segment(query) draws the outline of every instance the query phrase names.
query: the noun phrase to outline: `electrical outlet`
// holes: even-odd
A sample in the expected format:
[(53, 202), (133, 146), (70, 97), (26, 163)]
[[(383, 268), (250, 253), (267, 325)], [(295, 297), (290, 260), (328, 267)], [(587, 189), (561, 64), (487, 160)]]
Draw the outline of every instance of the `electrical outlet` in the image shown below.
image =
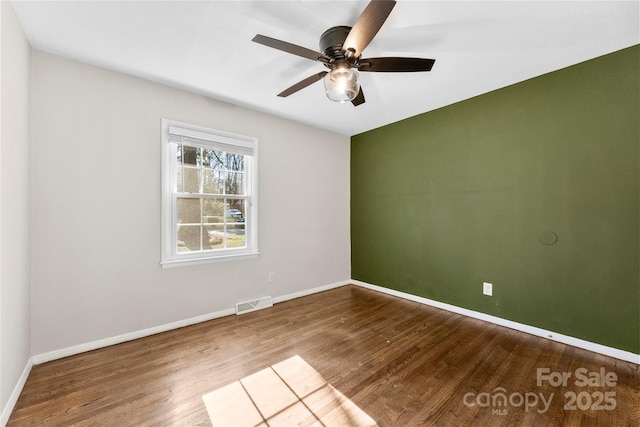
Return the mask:
[(484, 282), (483, 283), (483, 294), (488, 296), (492, 296), (492, 283)]
[(271, 282), (275, 282), (275, 272), (270, 272), (268, 276), (268, 281)]

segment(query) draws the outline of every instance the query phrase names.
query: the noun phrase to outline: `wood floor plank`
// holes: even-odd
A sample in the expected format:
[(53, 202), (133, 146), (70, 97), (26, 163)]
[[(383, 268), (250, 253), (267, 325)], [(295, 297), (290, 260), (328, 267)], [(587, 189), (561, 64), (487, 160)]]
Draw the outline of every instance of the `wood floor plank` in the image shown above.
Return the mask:
[[(230, 316), (34, 366), (8, 422), (8, 426), (207, 426), (212, 425), (202, 397), (297, 355), (308, 364), (341, 396), (341, 405), (353, 413), (365, 413), (380, 426), (587, 426), (640, 426), (640, 371), (637, 365), (359, 287), (347, 286), (278, 304), (274, 307), (240, 316)], [(577, 386), (575, 374), (580, 367), (591, 373), (603, 370), (617, 374), (616, 386)], [(609, 410), (594, 407), (567, 409), (567, 392), (582, 396), (581, 406), (596, 399), (600, 392), (614, 393), (615, 408)], [(537, 384), (537, 371), (540, 367), (552, 373), (572, 373), (566, 385)], [(548, 399), (548, 407), (519, 404), (519, 395), (533, 403), (534, 395)], [(331, 418), (345, 424), (351, 415), (336, 407)], [(284, 408), (271, 421), (296, 413), (292, 408)], [(512, 401), (499, 401), (500, 392)]]

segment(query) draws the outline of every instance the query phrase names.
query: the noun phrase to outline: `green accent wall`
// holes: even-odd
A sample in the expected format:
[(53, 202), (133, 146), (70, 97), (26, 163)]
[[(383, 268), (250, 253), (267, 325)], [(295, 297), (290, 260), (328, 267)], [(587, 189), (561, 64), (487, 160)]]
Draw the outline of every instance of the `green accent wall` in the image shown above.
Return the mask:
[[(635, 353), (640, 353), (640, 209), (640, 49), (638, 45), (386, 126), (351, 137), (351, 200), (352, 278), (374, 284)], [(493, 282), (493, 297), (482, 296), (482, 281)]]

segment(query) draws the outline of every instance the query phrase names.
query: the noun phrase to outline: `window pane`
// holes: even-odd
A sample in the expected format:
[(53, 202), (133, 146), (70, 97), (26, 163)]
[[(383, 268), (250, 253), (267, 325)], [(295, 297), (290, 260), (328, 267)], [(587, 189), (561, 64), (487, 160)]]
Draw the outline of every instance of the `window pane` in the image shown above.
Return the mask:
[(194, 166), (198, 164), (199, 156), (199, 152), (200, 150), (198, 148), (186, 146), (182, 146), (183, 150), (183, 164), (188, 165), (194, 165)]
[(202, 228), (202, 232), (201, 237), (202, 240), (201, 244), (202, 250), (211, 250), (213, 245), (213, 240), (212, 238), (213, 236), (209, 234), (208, 226), (203, 226)]
[(177, 230), (177, 252), (200, 251), (201, 249), (201, 225), (180, 225), (179, 223)]
[(233, 171), (240, 172), (244, 171), (244, 161), (245, 155), (241, 154), (226, 153), (226, 166), (229, 171)]
[(227, 175), (225, 193), (228, 194), (245, 195), (244, 180), (244, 174), (242, 173), (228, 172)]
[(227, 199), (227, 209), (225, 213), (226, 215), (226, 223), (245, 223), (245, 201), (240, 199)]
[(203, 170), (203, 193), (212, 194), (223, 194), (224, 183), (223, 176), (223, 172), (216, 170), (208, 169)]
[(172, 146), (171, 151), (173, 156), (175, 156), (176, 162), (176, 163), (179, 167), (183, 164), (182, 161), (182, 156), (183, 158), (182, 151), (182, 145), (176, 143), (175, 148), (175, 153)]
[(204, 168), (208, 168), (210, 167), (211, 153), (212, 150), (207, 149), (202, 147), (201, 151), (201, 155), (202, 161), (201, 161), (203, 169)]
[(218, 225), (208, 225), (204, 227), (207, 233), (208, 242), (207, 243), (206, 249), (224, 249), (224, 227), (223, 223)]
[(184, 198), (177, 198), (177, 222), (184, 224), (200, 224), (201, 222), (200, 199)]
[(184, 189), (183, 168), (182, 168), (179, 163), (176, 169), (176, 184), (175, 191), (182, 192), (184, 191)]
[(227, 248), (241, 248), (246, 246), (245, 225), (241, 223), (235, 224), (229, 224), (227, 227), (226, 239), (227, 241)]
[(224, 156), (223, 152), (215, 150), (205, 150), (206, 154), (209, 158), (209, 165), (212, 169), (216, 169), (221, 170), (224, 168)]
[(178, 191), (192, 193), (200, 193), (200, 182), (201, 170), (191, 167), (186, 167), (182, 168), (182, 174), (178, 174), (182, 179), (182, 186), (178, 185)]
[(224, 199), (203, 199), (203, 223), (224, 223)]

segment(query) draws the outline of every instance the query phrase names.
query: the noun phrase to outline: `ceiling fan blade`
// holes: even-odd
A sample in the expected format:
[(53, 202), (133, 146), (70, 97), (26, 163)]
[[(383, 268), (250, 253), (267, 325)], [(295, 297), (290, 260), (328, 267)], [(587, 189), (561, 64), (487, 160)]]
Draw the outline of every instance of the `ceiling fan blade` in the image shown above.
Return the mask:
[(353, 49), (355, 57), (359, 57), (364, 49), (368, 46), (384, 23), (391, 12), (395, 5), (395, 0), (371, 0), (350, 31), (343, 45), (344, 50)]
[(321, 53), (290, 43), (269, 37), (258, 34), (251, 40), (254, 42), (276, 49), (299, 56), (305, 58), (325, 63), (329, 63), (329, 58)]
[(307, 78), (295, 84), (278, 94), (279, 97), (286, 97), (322, 79), (328, 72), (326, 71), (322, 71)]
[(358, 66), (358, 70), (364, 72), (409, 72), (430, 71), (435, 63), (434, 59), (413, 58), (395, 57), (383, 57), (381, 58), (369, 58), (360, 60), (360, 65)]
[(357, 106), (362, 104), (365, 102), (365, 98), (363, 92), (362, 87), (360, 87), (358, 95), (351, 101), (354, 106)]

